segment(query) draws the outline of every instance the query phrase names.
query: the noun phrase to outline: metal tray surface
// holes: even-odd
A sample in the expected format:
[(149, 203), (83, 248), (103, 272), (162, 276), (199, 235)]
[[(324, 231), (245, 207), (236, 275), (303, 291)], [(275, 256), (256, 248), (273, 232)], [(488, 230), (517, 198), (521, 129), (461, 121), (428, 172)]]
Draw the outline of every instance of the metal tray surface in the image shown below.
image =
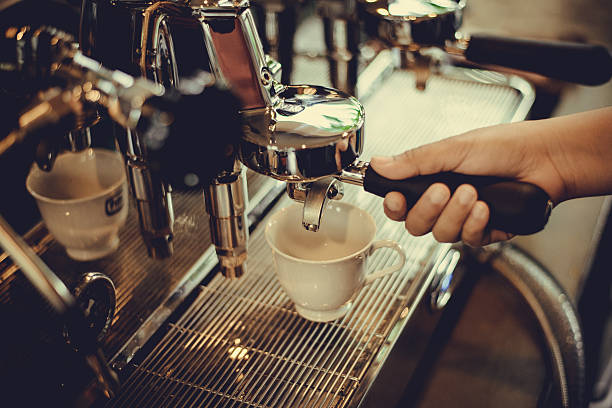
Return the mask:
[[(200, 286), (197, 299), (179, 320), (170, 324), (167, 334), (141, 364), (133, 365), (135, 371), (125, 384), (121, 395), (110, 406), (191, 406), (231, 406), (240, 402), (250, 406), (327, 406), (337, 406), (355, 391), (363, 374), (406, 305), (414, 275), (431, 269), (434, 256), (442, 247), (429, 237), (413, 238), (382, 214), (379, 200), (371, 200), (368, 194), (352, 186), (347, 191), (347, 201), (359, 204), (374, 215), (379, 229), (378, 238), (395, 239), (403, 245), (407, 254), (407, 267), (386, 279), (381, 279), (359, 293), (350, 312), (343, 318), (327, 324), (310, 322), (300, 317), (275, 278), (271, 251), (263, 238), (263, 225), (253, 233), (250, 249), (249, 274), (242, 279), (233, 281), (217, 276), (206, 286)], [(370, 268), (377, 269), (397, 262), (397, 254), (379, 251), (370, 259)], [(292, 203), (285, 197), (274, 210)]]

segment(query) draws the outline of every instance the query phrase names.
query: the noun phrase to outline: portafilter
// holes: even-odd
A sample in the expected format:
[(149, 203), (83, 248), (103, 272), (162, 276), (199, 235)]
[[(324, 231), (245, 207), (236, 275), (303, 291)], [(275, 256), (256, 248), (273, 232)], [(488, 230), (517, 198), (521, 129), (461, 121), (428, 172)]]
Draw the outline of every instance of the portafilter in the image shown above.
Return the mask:
[[(539, 231), (546, 225), (553, 204), (546, 192), (532, 184), (498, 177), (465, 175), (456, 173), (443, 173), (400, 180), (391, 180), (378, 175), (367, 163), (358, 160), (363, 149), (364, 139), (363, 127), (365, 116), (364, 108), (356, 98), (337, 90), (309, 85), (284, 86), (279, 92), (274, 108), (264, 112), (243, 112), (244, 126), (243, 138), (240, 143), (240, 160), (251, 169), (268, 176), (293, 184), (312, 183), (332, 177), (338, 180), (363, 187), (365, 191), (384, 197), (389, 191), (399, 191), (406, 197), (408, 205), (412, 206), (432, 183), (443, 182), (453, 191), (462, 184), (470, 184), (477, 188), (479, 199), (487, 203), (490, 209), (489, 227), (516, 234), (529, 234)], [(327, 194), (329, 198), (339, 193), (338, 188), (323, 189), (323, 194)], [(306, 229), (317, 230), (316, 218), (313, 223), (303, 222)], [(304, 194), (309, 194), (311, 189), (307, 187)], [(325, 198), (319, 202), (322, 207)]]

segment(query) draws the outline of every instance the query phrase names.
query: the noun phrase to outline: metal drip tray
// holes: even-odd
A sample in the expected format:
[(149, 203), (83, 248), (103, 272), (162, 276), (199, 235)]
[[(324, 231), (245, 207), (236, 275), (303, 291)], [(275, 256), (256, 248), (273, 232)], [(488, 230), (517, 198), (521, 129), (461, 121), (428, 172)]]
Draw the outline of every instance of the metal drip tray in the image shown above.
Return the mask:
[[(379, 236), (400, 241), (407, 253), (408, 267), (363, 289), (354, 301), (353, 307), (345, 317), (327, 324), (308, 321), (299, 316), (275, 277), (271, 251), (265, 242), (262, 227), (251, 236), (249, 275), (234, 282), (217, 275), (207, 286), (200, 286), (197, 299), (178, 321), (169, 325), (169, 330), (153, 351), (140, 363), (132, 365), (135, 371), (126, 382), (121, 395), (111, 406), (231, 406), (239, 403), (255, 407), (344, 406), (358, 387), (364, 374), (406, 307), (412, 308), (422, 294), (420, 290), (428, 276), (438, 253), (445, 248), (428, 237), (418, 239), (411, 237), (382, 215), (379, 200), (371, 200), (365, 209), (376, 216), (377, 225), (382, 226)], [(371, 257), (370, 268), (377, 269), (396, 262), (397, 255), (383, 252)], [(366, 193), (359, 194), (356, 188), (348, 192), (350, 201), (364, 203)], [(290, 200), (284, 198), (275, 209), (288, 205)]]
[[(357, 406), (374, 380), (395, 340), (429, 289), (435, 264), (449, 246), (435, 242), (430, 236), (415, 238), (406, 233), (401, 224), (390, 221), (383, 215), (381, 199), (347, 184), (344, 199), (366, 209), (375, 219), (378, 229), (377, 237), (397, 240), (407, 252), (407, 262), (403, 270), (378, 281), (360, 291), (348, 315), (332, 323), (314, 323), (300, 317), (276, 280), (271, 252), (263, 236), (264, 221), (251, 234), (248, 263), (249, 274), (234, 282), (217, 275), (205, 286), (199, 286), (197, 296), (182, 315), (164, 326), (164, 335), (148, 348), (148, 354), (135, 357), (122, 372), (123, 386), (120, 394), (107, 405), (113, 407), (145, 406), (205, 407), (334, 407)], [(475, 127), (522, 119), (531, 105), (533, 96), (531, 89), (523, 80), (486, 72), (457, 69), (431, 79), (425, 92), (415, 90), (413, 73), (396, 71), (377, 88), (365, 102), (367, 135), (364, 159), (377, 155), (397, 154), (407, 149), (459, 133)], [(397, 255), (382, 251), (371, 257), (370, 268), (377, 269), (394, 263)], [(289, 199), (283, 198), (272, 211), (289, 204)]]

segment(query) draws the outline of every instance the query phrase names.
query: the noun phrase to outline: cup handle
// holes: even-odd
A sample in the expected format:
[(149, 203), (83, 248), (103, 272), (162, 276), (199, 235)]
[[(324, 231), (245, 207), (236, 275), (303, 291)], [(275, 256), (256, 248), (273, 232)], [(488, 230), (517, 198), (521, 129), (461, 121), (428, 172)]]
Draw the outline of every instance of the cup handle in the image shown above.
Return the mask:
[(406, 260), (406, 256), (404, 251), (399, 244), (393, 241), (389, 240), (383, 240), (379, 241), (375, 241), (372, 245), (369, 251), (369, 256), (378, 249), (383, 248), (389, 248), (393, 249), (398, 253), (400, 257), (400, 261), (394, 265), (387, 267), (375, 272), (370, 273), (365, 277), (365, 281), (364, 285), (368, 285), (377, 279), (395, 272), (402, 269), (405, 264)]

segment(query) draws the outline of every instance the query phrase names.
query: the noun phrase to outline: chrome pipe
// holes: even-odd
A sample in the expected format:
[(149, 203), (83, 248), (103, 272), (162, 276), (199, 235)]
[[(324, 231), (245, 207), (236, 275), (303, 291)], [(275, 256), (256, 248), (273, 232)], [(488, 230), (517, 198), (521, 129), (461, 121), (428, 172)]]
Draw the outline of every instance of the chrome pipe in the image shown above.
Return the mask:
[[(68, 288), (18, 234), (14, 231), (2, 216), (0, 216), (0, 245), (20, 269), (24, 275), (44, 300), (48, 302), (56, 313), (64, 318), (73, 325), (75, 345), (85, 356), (85, 360), (95, 375), (94, 389), (109, 398), (113, 397), (118, 387), (117, 376), (109, 367), (105, 358), (97, 346), (97, 339), (92, 334), (84, 319), (83, 313), (77, 305), (74, 297)], [(86, 392), (80, 396), (84, 402), (91, 403), (94, 396)]]
[(478, 261), (489, 266), (506, 279), (515, 287), (530, 307), (540, 326), (548, 353), (555, 392), (559, 392), (561, 407), (579, 407), (584, 405), (586, 395), (585, 378), (584, 342), (578, 316), (571, 300), (549, 271), (544, 268), (523, 251), (509, 243), (500, 243), (481, 248), (474, 249), (467, 247), (463, 248)]
[(162, 180), (157, 172), (151, 170), (147, 162), (133, 156), (128, 158), (127, 167), (132, 193), (138, 211), (141, 234), (147, 248), (149, 256), (155, 259), (165, 259), (173, 254), (173, 232), (174, 214), (170, 186)]
[[(178, 86), (178, 72), (172, 37), (170, 34), (167, 21), (169, 17), (189, 17), (191, 13), (190, 8), (178, 3), (167, 1), (161, 1), (152, 4), (143, 11), (143, 18), (141, 39), (140, 67), (142, 75), (160, 84)], [(163, 71), (163, 67), (162, 58), (170, 62), (168, 73)], [(167, 53), (167, 59), (160, 51), (160, 46), (164, 47)]]
[(204, 191), (206, 209), (210, 218), (210, 229), (212, 241), (216, 248), (221, 270), (224, 276), (231, 278), (239, 278), (246, 272), (247, 244), (249, 234), (246, 213), (248, 197), (246, 190), (246, 174), (242, 169), (242, 165), (236, 161), (234, 172), (227, 174), (220, 174)]
[(74, 306), (75, 300), (67, 287), (35, 253), (30, 247), (11, 227), (4, 218), (0, 216), (0, 245), (13, 261), (21, 270), (38, 292), (53, 308), (60, 316)]

